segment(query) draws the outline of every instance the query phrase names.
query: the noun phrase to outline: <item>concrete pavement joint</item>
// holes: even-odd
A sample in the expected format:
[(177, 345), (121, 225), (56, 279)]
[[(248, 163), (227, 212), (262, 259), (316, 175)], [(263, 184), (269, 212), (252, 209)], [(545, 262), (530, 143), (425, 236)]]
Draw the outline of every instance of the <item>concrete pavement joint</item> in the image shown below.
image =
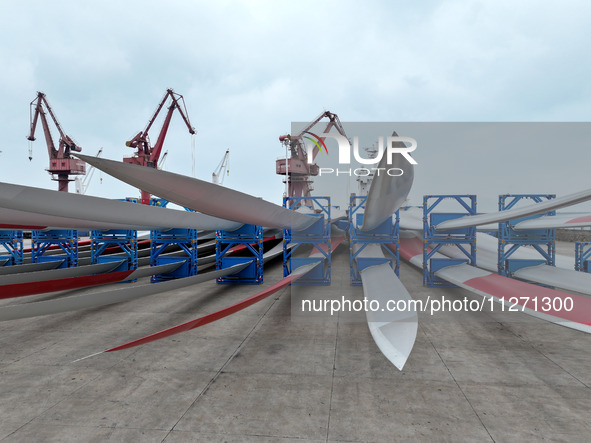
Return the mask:
[(332, 409), (332, 401), (333, 397), (335, 376), (336, 368), (336, 363), (338, 342), (338, 338), (340, 315), (340, 311), (338, 314), (336, 330), (335, 337), (335, 342), (334, 353), (333, 366), (331, 380), (331, 387), (329, 401), (329, 408), (327, 422), (326, 442), (330, 441), (329, 440), (330, 426), (331, 413)]
[(35, 417), (30, 420), (0, 440), (1, 441), (5, 440), (13, 435), (21, 429), (28, 425), (54, 408), (74, 395), (77, 391), (83, 388), (101, 377), (101, 375), (97, 375), (97, 376), (89, 380), (73, 391), (68, 395), (64, 397), (60, 400), (50, 406), (42, 412)]
[(277, 301), (281, 295), (282, 295), (290, 288), (288, 287), (280, 291), (280, 292), (277, 296), (273, 298), (273, 301), (265, 311), (259, 318), (255, 324), (226, 361), (197, 396), (175, 423), (162, 441), (162, 443), (165, 441), (174, 429), (185, 416), (187, 413), (208, 390), (211, 386), (224, 371), (224, 369), (233, 359), (238, 352), (243, 348), (245, 343), (249, 340), (252, 335), (258, 328), (260, 324)]
[(470, 407), (478, 419), (482, 426), (489, 436), (492, 442), (496, 442), (495, 441), (491, 434), (472, 404), (459, 384), (448, 366), (432, 341), (426, 333), (425, 336), (429, 342), (452, 378), (454, 382)]
[[(508, 331), (516, 337), (529, 344), (531, 348), (532, 348), (541, 355), (548, 360), (554, 364), (574, 379), (580, 383), (586, 388), (591, 390), (591, 387), (584, 382), (567, 369), (554, 360), (537, 347), (532, 344), (521, 336), (516, 333), (509, 328)], [(504, 326), (501, 322), (500, 324)]]

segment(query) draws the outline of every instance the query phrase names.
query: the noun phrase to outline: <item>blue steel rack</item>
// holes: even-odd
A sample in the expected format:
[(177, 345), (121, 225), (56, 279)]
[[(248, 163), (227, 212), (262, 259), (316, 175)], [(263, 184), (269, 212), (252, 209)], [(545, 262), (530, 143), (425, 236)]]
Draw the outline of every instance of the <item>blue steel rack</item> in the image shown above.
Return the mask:
[[(313, 197), (284, 197), (283, 202), (284, 207), (294, 210), (300, 207), (302, 203), (307, 202), (313, 204), (310, 208), (315, 212), (311, 215), (319, 218), (311, 226), (303, 230), (284, 229), (283, 250), (283, 273), (284, 277), (288, 276), (294, 269), (307, 264), (321, 262), (315, 268), (292, 284), (301, 285), (330, 285), (331, 281), (331, 212), (330, 197), (317, 196)], [(310, 245), (320, 252), (321, 256), (313, 257), (295, 257), (294, 253), (303, 245)], [(289, 247), (293, 242), (293, 247)]]
[[(150, 232), (151, 246), (151, 266), (155, 266), (172, 263), (184, 262), (181, 266), (171, 273), (154, 275), (150, 281), (156, 282), (180, 278), (197, 275), (198, 271), (198, 252), (197, 248), (198, 232), (196, 229), (171, 229), (166, 231), (161, 231), (155, 230)], [(162, 255), (167, 248), (167, 246), (176, 245), (185, 253), (183, 256), (171, 256), (167, 257)]]
[(150, 203), (151, 206), (165, 207), (168, 205), (169, 201), (161, 198), (151, 198)]
[[(74, 267), (78, 266), (78, 230), (52, 230), (48, 231), (32, 231), (32, 263), (40, 262), (59, 261), (63, 260), (63, 263), (58, 266), (58, 268)], [(44, 254), (50, 247), (57, 245), (66, 255), (52, 255), (44, 256)]]
[[(169, 201), (161, 198), (158, 198), (152, 197), (149, 204), (150, 206), (154, 206), (165, 207), (168, 205)], [(140, 199), (136, 197), (125, 197), (127, 198), (120, 199), (116, 199), (116, 200), (129, 202), (139, 204), (141, 203)]]
[(575, 270), (583, 272), (591, 273), (591, 242), (575, 242)]
[[(556, 229), (550, 229), (515, 230), (514, 226), (518, 223), (528, 219), (537, 218), (546, 215), (555, 215), (555, 210), (541, 214), (499, 223), (498, 236), (498, 274), (512, 278), (514, 272), (525, 267), (535, 266), (540, 264), (555, 265), (555, 247)], [(525, 200), (532, 200), (536, 203), (555, 198), (555, 194), (505, 194), (499, 196), (499, 211), (513, 209), (518, 202)], [(526, 245), (531, 246), (540, 254), (541, 259), (515, 259), (511, 257), (519, 248)]]
[[(425, 195), (423, 201), (423, 282), (426, 287), (454, 287), (456, 286), (436, 276), (435, 273), (443, 268), (464, 263), (476, 266), (476, 228), (472, 227), (446, 230), (436, 230), (435, 226), (445, 221), (471, 215), (476, 215), (476, 195)], [(458, 248), (466, 258), (453, 258), (433, 257), (443, 245), (452, 245)], [(443, 200), (452, 200), (462, 208), (465, 212), (432, 212)]]
[[(367, 196), (358, 196), (351, 194), (348, 212), (349, 226), (350, 254), (350, 283), (357, 286), (361, 284), (360, 271), (368, 267), (384, 263), (389, 263), (398, 277), (399, 274), (399, 211), (397, 210), (395, 214), (395, 221), (390, 217), (375, 229), (367, 231), (360, 231), (363, 224), (364, 213)], [(360, 257), (361, 252), (370, 244), (390, 245), (382, 249), (385, 254), (385, 258), (370, 258)], [(355, 245), (360, 245), (356, 249)]]
[(18, 265), (23, 264), (23, 231), (12, 230), (14, 231), (0, 231), (0, 244), (6, 251), (9, 255), (0, 255), (0, 260), (8, 260), (5, 266)]
[(125, 253), (125, 261), (112, 272), (138, 269), (138, 256), (137, 231), (133, 230), (109, 230), (103, 231), (97, 230), (93, 230), (90, 235), (91, 239), (91, 261), (93, 264), (100, 263), (105, 263), (123, 260), (121, 256), (107, 255), (102, 255), (108, 247), (117, 246)]
[[(226, 231), (220, 230), (216, 231), (216, 269), (221, 269), (230, 267), (241, 263), (252, 262), (245, 269), (235, 274), (216, 279), (218, 284), (263, 284), (263, 227), (254, 225), (243, 225), (242, 227), (233, 231)], [(232, 248), (241, 245), (245, 246), (244, 252), (244, 256), (228, 256)]]

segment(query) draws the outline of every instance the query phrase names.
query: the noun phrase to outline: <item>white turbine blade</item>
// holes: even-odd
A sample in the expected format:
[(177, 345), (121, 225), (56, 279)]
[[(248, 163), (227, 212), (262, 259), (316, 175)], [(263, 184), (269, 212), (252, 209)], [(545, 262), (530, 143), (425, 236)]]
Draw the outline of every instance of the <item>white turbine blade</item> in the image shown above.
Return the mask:
[(406, 210), (400, 210), (400, 221), (399, 225), (401, 229), (419, 231), (423, 231), (423, 223), (422, 216), (423, 218), (423, 213), (422, 209), (412, 207)]
[(475, 215), (476, 216), (467, 216), (455, 219), (445, 221), (435, 226), (435, 229), (441, 230), (445, 230), (463, 228), (511, 220), (527, 216), (534, 215), (569, 206), (586, 201), (591, 200), (591, 189), (582, 191), (546, 201), (495, 213)]
[(76, 154), (79, 158), (101, 170), (131, 185), (178, 204), (213, 216), (244, 223), (277, 228), (291, 228), (297, 230), (304, 229), (315, 222), (317, 218), (296, 212), (247, 194), (200, 180), (168, 172), (131, 164)]
[(48, 281), (68, 278), (72, 278), (104, 273), (109, 272), (121, 265), (126, 260), (122, 259), (117, 261), (80, 266), (73, 267), (39, 271), (27, 273), (9, 274), (0, 276), (0, 291), (3, 285), (8, 285)]
[[(591, 333), (591, 300), (587, 297), (544, 287), (499, 275), (467, 264), (447, 266), (436, 272), (436, 276), (495, 302), (503, 304), (507, 307), (505, 311), (515, 310), (564, 326), (589, 333)], [(416, 238), (401, 239), (400, 245), (400, 254), (412, 264), (422, 269), (422, 239)], [(572, 300), (573, 310), (565, 308), (558, 310), (546, 310), (544, 304), (548, 300), (558, 300), (559, 298), (564, 304), (567, 299)], [(442, 254), (436, 253), (432, 257), (443, 258)]]
[(579, 227), (586, 227), (591, 226), (591, 214), (581, 214), (579, 215), (566, 215), (544, 216), (538, 218), (526, 220), (518, 223), (514, 226), (514, 230), (545, 229)]
[(4, 266), (0, 266), (0, 276), (24, 273), (28, 273), (47, 270), (54, 269), (63, 263), (63, 260), (55, 260), (57, 261), (52, 261), (33, 263), (29, 263), (20, 265)]
[[(99, 230), (122, 229), (133, 229), (128, 225), (123, 225), (115, 223), (108, 223), (69, 217), (53, 216), (34, 212), (20, 211), (0, 207), (0, 227), (5, 226), (10, 226), (10, 229), (37, 230), (68, 229), (84, 229)], [(145, 226), (136, 226), (142, 230)]]
[[(385, 317), (385, 313), (368, 310), (366, 314), (368, 325), (373, 338), (382, 352), (398, 369), (402, 370), (413, 348), (416, 338), (418, 326), (418, 319), (415, 311), (405, 311), (387, 312), (387, 322), (379, 317)], [(387, 263), (369, 267), (360, 272), (363, 283), (364, 294), (368, 301), (377, 300), (380, 306), (385, 306), (389, 300), (411, 300), (411, 296)]]
[[(380, 309), (384, 309), (390, 300), (403, 303), (409, 309), (390, 312), (381, 311), (375, 312), (366, 310), (366, 317), (371, 334), (382, 353), (401, 371), (406, 362), (415, 343), (418, 326), (418, 318), (414, 308), (410, 309), (411, 296), (395, 274), (389, 264), (385, 263), (365, 268), (360, 272), (364, 294), (370, 306), (372, 301), (376, 300)], [(378, 244), (369, 244), (359, 255), (365, 258), (383, 258), (384, 254)]]
[[(240, 224), (202, 214), (134, 203), (48, 190), (4, 183), (0, 183), (0, 207), (16, 211), (22, 211), (39, 215), (32, 215), (28, 224), (36, 224), (38, 220), (47, 220), (40, 215), (69, 219), (77, 219), (70, 224), (82, 223), (79, 220), (87, 220), (86, 226), (98, 223), (107, 226), (114, 224), (119, 226), (124, 225), (129, 229), (134, 228), (148, 230), (156, 228), (166, 228), (217, 229), (232, 230), (238, 228)], [(85, 226), (76, 226), (82, 228)]]
[[(556, 254), (556, 267), (544, 264), (535, 265), (522, 268), (513, 274), (520, 279), (551, 286), (584, 294), (591, 295), (591, 274), (574, 271), (574, 258)], [(498, 239), (483, 233), (477, 233), (478, 254), (477, 267), (496, 273), (498, 268)], [(541, 256), (537, 251), (521, 248), (512, 253), (511, 259), (540, 260)], [(444, 245), (438, 250), (443, 254), (452, 258), (465, 258), (464, 254), (455, 246)]]
[[(94, 308), (127, 301), (146, 296), (177, 289), (211, 280), (238, 272), (250, 264), (249, 262), (223, 269), (180, 279), (164, 282), (130, 287), (126, 288), (60, 298), (52, 300), (5, 306), (0, 309), (0, 321), (34, 317), (38, 316), (84, 309)], [(139, 270), (146, 272), (150, 275), (162, 272), (164, 268), (175, 264), (171, 264)], [(134, 275), (139, 278), (139, 272)]]
[[(393, 165), (387, 165), (387, 155), (384, 155), (377, 168), (400, 168), (404, 173), (400, 176), (394, 176), (384, 173), (375, 176), (369, 191), (366, 203), (362, 231), (367, 231), (377, 228), (389, 218), (404, 203), (412, 186), (414, 175), (413, 166), (401, 155), (395, 155)], [(382, 352), (398, 369), (402, 369), (414, 345), (418, 324), (418, 317), (414, 311), (388, 312), (375, 313), (368, 310), (366, 314), (369, 329), (377, 345)], [(411, 296), (387, 263), (369, 267), (360, 272), (365, 297), (369, 300), (378, 301), (380, 307), (384, 308), (389, 300), (400, 300), (411, 301)], [(383, 252), (378, 244), (370, 244), (360, 253), (361, 257), (384, 258)]]
[[(376, 175), (373, 180), (367, 197), (365, 213), (363, 222), (362, 231), (366, 231), (374, 229), (379, 226), (398, 209), (402, 206), (410, 191), (414, 178), (414, 167), (401, 155), (394, 155), (392, 165), (387, 164), (388, 156), (384, 154), (378, 166), (378, 170), (382, 169), (380, 175)], [(390, 176), (385, 171), (393, 168), (398, 168), (404, 172), (401, 176)]]
[(514, 276), (520, 279), (526, 280), (584, 294), (591, 295), (591, 274), (584, 272), (580, 272), (570, 269), (564, 269), (555, 267), (548, 265), (537, 265), (539, 266), (525, 267), (514, 272)]

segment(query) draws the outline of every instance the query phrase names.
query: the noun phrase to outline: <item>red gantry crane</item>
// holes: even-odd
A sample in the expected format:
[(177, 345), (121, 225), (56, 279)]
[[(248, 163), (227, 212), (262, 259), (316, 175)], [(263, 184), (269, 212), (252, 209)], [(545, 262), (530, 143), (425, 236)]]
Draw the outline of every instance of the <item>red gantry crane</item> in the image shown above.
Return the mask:
[[(134, 156), (123, 158), (124, 162), (153, 168), (157, 168), (165, 138), (167, 133), (174, 110), (177, 109), (191, 134), (197, 133), (190, 123), (183, 96), (174, 92), (172, 89), (168, 89), (152, 117), (149, 121), (145, 129), (126, 142), (126, 146), (136, 149)], [(161, 110), (170, 98), (170, 103), (163, 125), (155, 145), (151, 145), (148, 133)], [(150, 194), (141, 189), (141, 200), (143, 204), (150, 204)]]
[[(68, 188), (69, 182), (75, 180), (70, 178), (71, 175), (83, 175), (86, 171), (86, 166), (83, 161), (69, 156), (72, 151), (80, 152), (82, 150), (69, 136), (65, 134), (43, 92), (37, 92), (37, 98), (32, 101), (30, 105), (30, 132), (27, 138), (31, 142), (35, 140), (35, 132), (38, 120), (41, 119), (49, 155), (49, 167), (47, 170), (51, 175), (53, 180), (58, 181), (58, 187), (59, 191), (68, 192)], [(49, 127), (46, 113), (50, 115), (60, 135), (59, 144), (59, 148), (56, 149)], [(32, 143), (29, 148), (29, 159), (32, 160)]]
[[(321, 133), (328, 133), (334, 127), (341, 135), (346, 137), (344, 129), (339, 119), (337, 114), (326, 111), (319, 116), (297, 135), (283, 135), (279, 137), (280, 142), (289, 149), (289, 159), (278, 159), (276, 162), (276, 174), (287, 176), (288, 192), (288, 197), (310, 197), (312, 189), (310, 177), (318, 175), (319, 169), (316, 163), (308, 163), (308, 157), (306, 148), (303, 139), (306, 133), (310, 133), (313, 127), (319, 123), (323, 118), (328, 118), (329, 120), (325, 128)], [(314, 146), (312, 162), (315, 158), (319, 151), (317, 147)], [(311, 202), (306, 201), (306, 204), (311, 205)]]

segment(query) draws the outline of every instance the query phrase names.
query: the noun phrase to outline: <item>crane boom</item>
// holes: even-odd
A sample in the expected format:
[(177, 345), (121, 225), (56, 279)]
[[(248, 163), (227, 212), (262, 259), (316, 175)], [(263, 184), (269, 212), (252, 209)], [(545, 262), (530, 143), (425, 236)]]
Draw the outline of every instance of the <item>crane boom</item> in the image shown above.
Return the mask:
[[(67, 192), (69, 182), (73, 180), (68, 177), (71, 175), (82, 175), (86, 173), (85, 163), (81, 160), (71, 157), (70, 154), (73, 151), (79, 152), (83, 149), (77, 145), (63, 130), (52, 109), (44, 93), (38, 92), (36, 97), (30, 104), (30, 131), (27, 139), (31, 142), (35, 141), (35, 133), (37, 124), (40, 118), (42, 124), (50, 161), (49, 168), (46, 170), (52, 175), (52, 179), (58, 181), (58, 190)], [(46, 113), (50, 116), (60, 136), (58, 148), (56, 149), (51, 133)], [(32, 160), (32, 146), (29, 150), (29, 159)]]
[[(132, 157), (127, 157), (122, 160), (125, 162), (135, 164), (147, 167), (158, 168), (158, 164), (171, 119), (175, 109), (179, 112), (191, 135), (196, 133), (189, 120), (187, 111), (183, 96), (174, 92), (172, 89), (168, 89), (160, 102), (145, 128), (145, 129), (139, 132), (130, 140), (126, 142), (126, 146), (137, 150)], [(160, 131), (155, 146), (151, 145), (150, 139), (148, 134), (159, 114), (169, 100), (170, 101), (163, 125)], [(150, 204), (150, 194), (142, 190), (142, 203), (146, 204)]]
[[(302, 135), (308, 132), (317, 124), (324, 118), (328, 118), (330, 120), (322, 133), (328, 133), (332, 128), (336, 128), (339, 133), (345, 137), (347, 137), (343, 127), (337, 114), (332, 113), (328, 111), (325, 111), (296, 136), (295, 138), (299, 139), (300, 143), (295, 143), (292, 145), (298, 145), (294, 148), (301, 150), (300, 154), (308, 155), (306, 151), (303, 147), (301, 143), (301, 139)], [(313, 151), (313, 160), (319, 152), (317, 145)], [(323, 140), (325, 139), (321, 137)]]

